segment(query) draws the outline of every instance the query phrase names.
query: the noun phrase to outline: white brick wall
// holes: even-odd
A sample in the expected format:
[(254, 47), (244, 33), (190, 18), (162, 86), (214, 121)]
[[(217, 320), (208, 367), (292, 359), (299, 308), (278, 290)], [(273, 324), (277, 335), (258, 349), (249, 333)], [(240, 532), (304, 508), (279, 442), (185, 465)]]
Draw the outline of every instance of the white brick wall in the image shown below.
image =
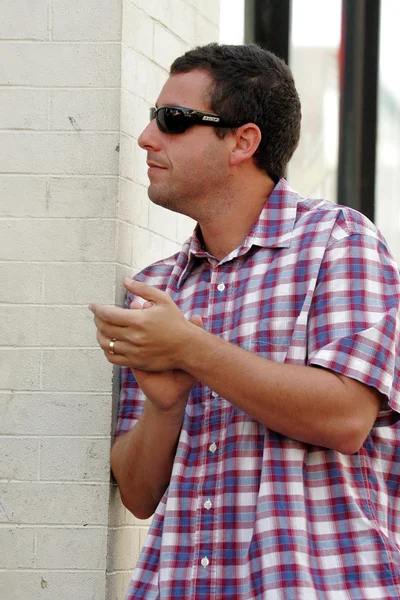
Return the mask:
[(151, 205), (148, 200), (145, 155), (137, 146), (137, 138), (147, 122), (149, 105), (153, 104), (167, 75), (169, 64), (175, 57), (196, 44), (218, 40), (219, 3), (212, 0), (16, 0), (0, 3), (0, 323), (0, 596), (6, 600), (42, 600), (46, 598), (90, 600), (122, 600), (149, 523), (136, 520), (120, 503), (118, 489), (109, 483), (109, 453), (117, 403), (117, 378), (97, 347), (88, 302), (121, 304), (124, 296), (122, 275), (134, 273), (153, 261), (177, 251), (194, 226), (192, 221)]

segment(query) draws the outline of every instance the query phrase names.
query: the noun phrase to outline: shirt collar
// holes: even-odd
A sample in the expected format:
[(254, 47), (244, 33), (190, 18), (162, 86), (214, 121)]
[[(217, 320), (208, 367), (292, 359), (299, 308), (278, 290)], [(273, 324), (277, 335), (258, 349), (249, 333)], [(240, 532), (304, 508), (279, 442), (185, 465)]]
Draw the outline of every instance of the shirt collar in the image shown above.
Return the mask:
[(176, 262), (176, 266), (181, 273), (174, 273), (177, 280), (178, 289), (182, 285), (190, 271), (195, 260), (205, 258), (216, 261), (218, 265), (245, 253), (254, 245), (266, 248), (286, 248), (290, 246), (291, 237), (296, 218), (297, 206), (300, 196), (288, 184), (283, 177), (277, 184), (266, 202), (259, 216), (241, 245), (232, 251), (229, 255), (219, 262), (204, 250), (201, 239), (201, 233), (197, 225), (191, 237), (184, 244)]

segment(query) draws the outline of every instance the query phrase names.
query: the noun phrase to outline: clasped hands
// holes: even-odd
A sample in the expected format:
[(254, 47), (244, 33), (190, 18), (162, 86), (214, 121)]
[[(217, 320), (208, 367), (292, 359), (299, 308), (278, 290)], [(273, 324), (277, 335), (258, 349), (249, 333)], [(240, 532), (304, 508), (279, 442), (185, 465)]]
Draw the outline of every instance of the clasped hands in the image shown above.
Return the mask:
[(185, 357), (193, 336), (193, 326), (203, 327), (200, 315), (194, 315), (188, 321), (168, 294), (144, 283), (124, 279), (124, 286), (128, 291), (145, 300), (143, 306), (137, 299), (132, 302), (129, 310), (116, 307), (91, 303), (89, 307), (94, 315), (94, 321), (97, 328), (97, 340), (107, 359), (111, 363), (132, 368), (136, 381), (146, 395), (159, 409), (166, 410), (172, 408), (182, 400), (186, 400), (188, 393), (196, 381), (193, 376), (183, 370)]
[[(133, 301), (129, 307), (133, 310), (93, 303), (88, 306), (94, 315), (94, 321), (97, 328), (97, 341), (103, 350), (108, 361), (114, 364), (152, 371), (165, 371), (181, 367), (187, 345), (190, 341), (193, 324), (202, 326), (202, 320), (200, 316), (196, 315), (189, 320), (185, 318), (183, 314), (168, 294), (144, 283), (124, 279), (124, 286), (129, 291), (145, 300), (143, 305), (137, 300)], [(110, 343), (114, 339), (114, 353), (110, 353)]]

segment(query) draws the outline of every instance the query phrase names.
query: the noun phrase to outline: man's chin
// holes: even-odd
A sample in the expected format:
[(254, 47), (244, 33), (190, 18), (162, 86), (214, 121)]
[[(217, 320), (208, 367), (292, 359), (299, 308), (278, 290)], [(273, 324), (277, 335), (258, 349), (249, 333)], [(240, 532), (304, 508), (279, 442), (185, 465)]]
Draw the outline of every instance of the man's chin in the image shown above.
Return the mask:
[(148, 189), (148, 196), (152, 203), (156, 205), (164, 208), (171, 211), (191, 217), (191, 215), (185, 210), (187, 207), (181, 198), (177, 200), (175, 197), (167, 196), (164, 194), (158, 193), (153, 189), (152, 191), (151, 186)]

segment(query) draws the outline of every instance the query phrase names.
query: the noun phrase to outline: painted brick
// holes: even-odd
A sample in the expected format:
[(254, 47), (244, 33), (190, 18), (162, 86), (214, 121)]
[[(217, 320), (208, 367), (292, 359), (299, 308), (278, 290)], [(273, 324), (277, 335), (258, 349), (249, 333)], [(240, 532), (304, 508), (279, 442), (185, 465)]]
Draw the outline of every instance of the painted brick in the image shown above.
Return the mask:
[(162, 250), (163, 238), (145, 229), (141, 229), (137, 227), (134, 227), (133, 240), (132, 264), (134, 268), (141, 270), (151, 263), (163, 258)]
[(4, 88), (0, 90), (0, 129), (48, 130), (48, 103), (49, 93), (47, 90), (33, 89), (26, 89)]
[(27, 438), (20, 438), (0, 437), (0, 479), (25, 480), (36, 480), (38, 472), (38, 440)]
[[(167, 5), (169, 9), (166, 15), (167, 19), (164, 22), (167, 27), (182, 40), (192, 47), (194, 45), (195, 29), (195, 8), (184, 0), (175, 0)], [(202, 3), (197, 2), (198, 5)], [(184, 48), (185, 50), (189, 48)]]
[(135, 152), (136, 140), (125, 134), (121, 132), (120, 143), (120, 165), (119, 163), (120, 176), (125, 178), (132, 179), (135, 177), (136, 166), (135, 161)]
[(155, 22), (154, 39), (154, 60), (168, 71), (174, 59), (183, 54), (186, 48), (182, 41), (174, 35), (168, 30), (156, 23)]
[(168, 19), (168, 13), (170, 9), (170, 2), (168, 1), (150, 0), (132, 0), (134, 5), (142, 10), (151, 17), (159, 22), (166, 23)]
[(77, 307), (21, 306), (0, 306), (0, 322), (2, 322), (2, 346), (52, 346), (56, 347), (75, 346), (98, 346), (94, 334), (93, 315), (87, 307)]
[[(46, 211), (48, 212), (42, 216), (81, 218), (89, 217), (96, 218), (110, 218), (116, 216), (116, 211), (118, 192), (118, 181), (117, 177), (103, 177), (90, 176), (86, 177), (50, 177), (48, 182)], [(100, 254), (98, 258), (103, 258)]]
[(172, 240), (176, 240), (178, 214), (149, 202), (149, 229), (154, 232), (166, 237)]
[[(80, 174), (109, 175), (116, 174), (118, 170), (118, 154), (115, 150), (119, 141), (119, 135), (115, 133), (92, 133), (76, 132), (72, 133), (44, 132), (1, 132), (0, 137), (0, 170), (10, 173), (63, 174)], [(40, 148), (40, 153), (36, 150)]]
[(10, 482), (6, 484), (0, 482), (0, 494), (4, 511), (8, 522), (16, 524), (22, 523), (27, 524), (46, 524), (107, 525), (108, 484), (98, 483), (81, 484), (30, 482)]
[(107, 527), (63, 528), (58, 528), (52, 527), (45, 529), (38, 529), (37, 537), (36, 567), (40, 569), (105, 569), (106, 563)]
[[(111, 403), (110, 394), (40, 393), (1, 393), (0, 398), (0, 430), (3, 435), (73, 436), (110, 436), (111, 422)], [(18, 351), (19, 357), (22, 351)]]
[(0, 263), (0, 302), (19, 303), (41, 303), (44, 272), (44, 266), (33, 263), (23, 263)]
[(121, 130), (137, 140), (149, 121), (149, 104), (140, 98), (125, 90), (121, 90)]
[(128, 588), (131, 575), (131, 568), (129, 571), (121, 572), (107, 573), (106, 578), (106, 594), (107, 600), (125, 600), (126, 594)]
[(122, 13), (120, 0), (86, 0), (83, 2), (80, 0), (52, 0), (52, 32), (53, 40), (82, 40), (119, 41), (121, 38), (121, 19)]
[(35, 177), (28, 175), (0, 175), (0, 216), (16, 216), (14, 217), (22, 216), (26, 217), (35, 216), (43, 216), (46, 210), (46, 179), (43, 177)]
[(204, 17), (203, 14), (196, 13), (195, 32), (195, 44), (200, 45), (212, 42), (219, 42), (219, 28), (218, 24), (211, 23), (209, 19)]
[(74, 391), (79, 392), (83, 391), (92, 392), (111, 392), (112, 387), (111, 376), (112, 370), (101, 349), (95, 350), (70, 349), (62, 350), (43, 350), (43, 391)]
[(36, 571), (18, 571), (0, 572), (0, 597), (6, 600), (46, 600), (50, 598), (60, 600), (71, 600), (72, 598), (82, 600), (105, 600), (104, 571), (80, 571), (75, 572), (35, 570)]
[(119, 221), (117, 226), (118, 234), (117, 259), (118, 262), (128, 267), (131, 263), (132, 249), (132, 240), (133, 226), (124, 222)]
[(37, 42), (33, 44), (4, 42), (0, 47), (0, 63), (3, 67), (0, 78), (0, 85), (17, 85), (43, 87), (118, 87), (120, 83), (120, 44), (88, 44), (66, 43), (46, 44)]
[(2, 242), (0, 249), (0, 260), (55, 261), (97, 261), (101, 257), (103, 261), (113, 261), (115, 257), (115, 223), (110, 220), (81, 220), (77, 219), (61, 220), (32, 220), (18, 219), (20, 220), (0, 222), (0, 238)]
[(197, 0), (187, 0), (195, 6), (197, 11), (200, 13), (210, 21), (219, 27), (220, 13), (220, 3), (213, 0), (202, 0), (201, 2), (197, 2)]
[(126, 526), (125, 527), (109, 530), (108, 571), (123, 570), (127, 570), (131, 568), (132, 564), (136, 563), (139, 556), (140, 548), (140, 541), (134, 528)]
[(151, 58), (153, 57), (153, 43), (154, 33), (153, 26), (154, 22), (146, 13), (139, 9), (129, 0), (123, 0), (123, 14), (122, 37), (122, 43), (134, 49), (134, 50)]
[(146, 57), (123, 45), (122, 50), (121, 85), (122, 89), (126, 90), (139, 97), (145, 100), (153, 106), (165, 81), (168, 75), (166, 71)]
[[(112, 304), (115, 296), (115, 277), (116, 267), (111, 263), (107, 264), (85, 263), (54, 263), (43, 266), (45, 273), (45, 278), (43, 302), (47, 303), (62, 304), (87, 304), (91, 302), (106, 304)], [(1, 264), (0, 266), (0, 279), (1, 277)]]
[(48, 27), (48, 0), (42, 0), (39, 2), (33, 2), (30, 0), (13, 0), (13, 2), (2, 2), (0, 5), (0, 39), (18, 39), (41, 40), (47, 40), (49, 36)]
[(55, 130), (78, 131), (82, 130), (111, 131), (119, 131), (120, 121), (120, 89), (114, 89), (52, 90), (51, 95), (50, 118), (50, 129)]
[(162, 247), (162, 251), (163, 257), (167, 257), (171, 256), (175, 254), (181, 250), (181, 244), (172, 241), (165, 238), (163, 240)]
[(38, 389), (40, 384), (40, 351), (27, 349), (8, 349), (0, 348), (0, 362), (1, 366), (0, 373), (0, 390), (31, 390)]
[(132, 224), (142, 227), (147, 228), (149, 221), (149, 208), (150, 202), (147, 193), (147, 187), (128, 180), (120, 178), (120, 188), (118, 212), (120, 218)]
[(0, 85), (15, 85), (43, 87), (118, 87), (120, 83), (120, 45), (116, 44), (40, 43), (13, 43), (5, 42), (0, 45), (0, 63), (3, 67), (0, 76)]
[(58, 437), (43, 439), (40, 444), (40, 479), (43, 481), (49, 480), (50, 481), (109, 481), (110, 473), (109, 463), (110, 449), (110, 439), (70, 438), (62, 438)]
[[(1, 569), (9, 569), (30, 568), (34, 566), (34, 556), (35, 530), (30, 528), (4, 527), (0, 527), (0, 534), (1, 562)], [(5, 594), (4, 599), (9, 597)]]

